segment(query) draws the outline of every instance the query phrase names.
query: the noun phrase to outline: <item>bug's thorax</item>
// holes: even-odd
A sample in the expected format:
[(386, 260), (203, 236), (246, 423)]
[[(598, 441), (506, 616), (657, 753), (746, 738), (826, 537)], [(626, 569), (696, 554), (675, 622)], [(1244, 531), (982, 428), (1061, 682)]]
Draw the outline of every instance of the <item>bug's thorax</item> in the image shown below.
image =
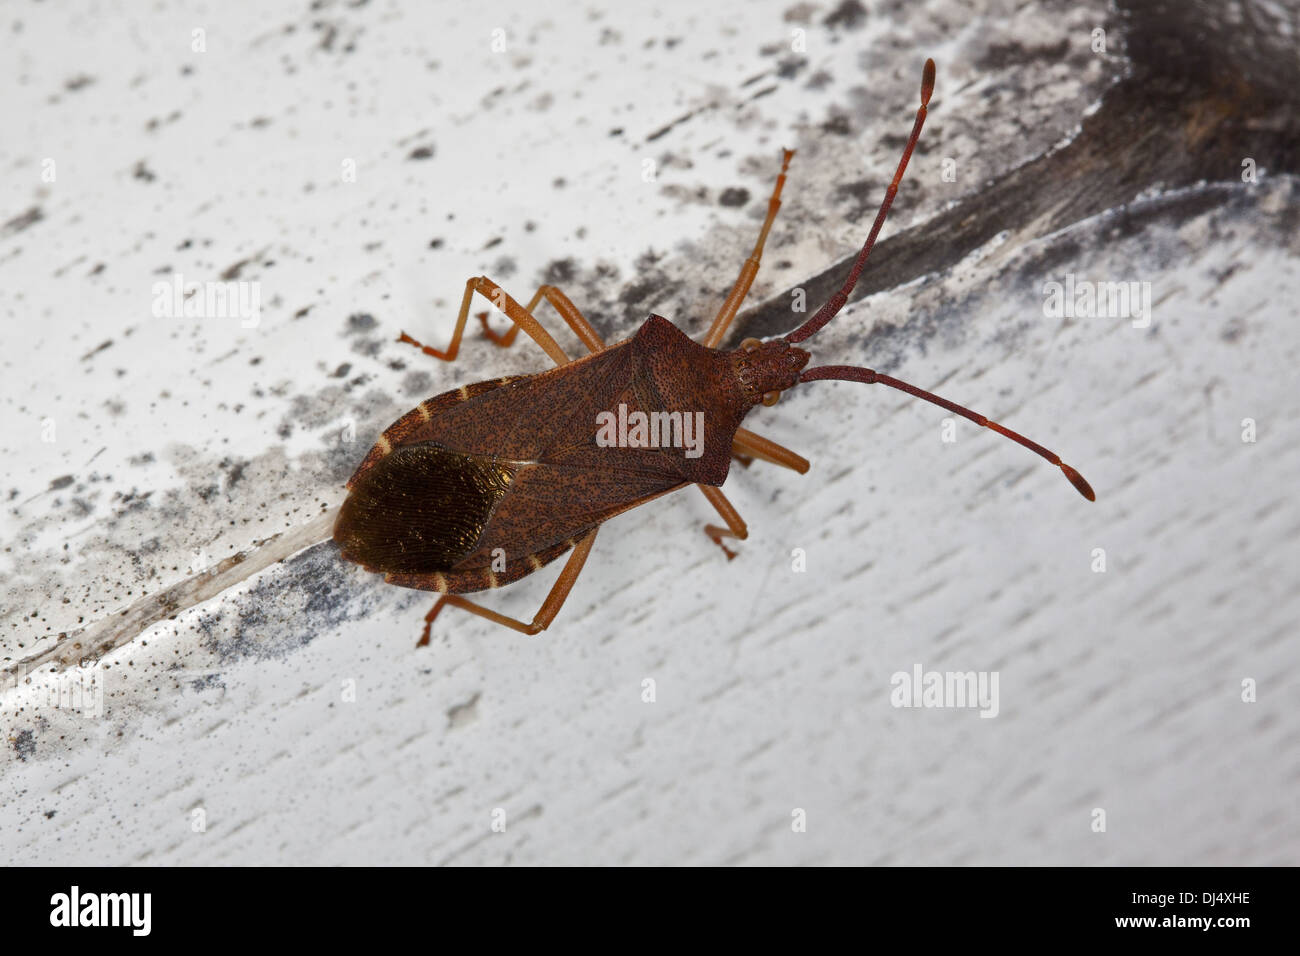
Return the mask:
[(750, 338), (729, 353), (735, 374), (749, 408), (759, 404), (773, 405), (780, 393), (798, 383), (800, 373), (808, 363), (811, 356), (807, 351), (793, 346), (783, 339), (761, 341)]

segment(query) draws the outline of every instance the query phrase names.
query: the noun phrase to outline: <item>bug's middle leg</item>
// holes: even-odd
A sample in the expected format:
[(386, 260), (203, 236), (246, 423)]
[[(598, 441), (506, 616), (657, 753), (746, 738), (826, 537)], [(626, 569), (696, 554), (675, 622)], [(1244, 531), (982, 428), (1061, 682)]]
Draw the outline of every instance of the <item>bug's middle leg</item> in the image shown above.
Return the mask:
[(747, 526), (736, 510), (719, 488), (709, 485), (697, 484), (701, 491), (718, 512), (726, 524), (726, 528), (706, 523), (705, 532), (723, 551), (729, 560), (734, 559), (736, 553), (727, 548), (721, 539), (728, 538), (743, 540), (748, 537)]
[(445, 350), (439, 350), (420, 343), (402, 331), (398, 341), (407, 343), (436, 358), (448, 361), (455, 360), (463, 336), (473, 294), (477, 292), (492, 301), (495, 306), (506, 314), (517, 327), (522, 329), (559, 365), (569, 364), (569, 357), (531, 313), (510, 296), (498, 285), (486, 276), (477, 276), (467, 281), (451, 342)]

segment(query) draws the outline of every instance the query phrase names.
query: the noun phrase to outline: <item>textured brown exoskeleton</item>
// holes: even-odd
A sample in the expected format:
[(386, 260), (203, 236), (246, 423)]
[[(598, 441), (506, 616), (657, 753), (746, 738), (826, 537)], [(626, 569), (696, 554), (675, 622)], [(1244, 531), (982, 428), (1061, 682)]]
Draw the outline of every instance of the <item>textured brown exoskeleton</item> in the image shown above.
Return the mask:
[[(805, 381), (835, 379), (890, 385), (1008, 436), (1061, 468), (1081, 494), (1093, 501), (1093, 491), (1079, 474), (1048, 450), (975, 412), (871, 369), (840, 365), (805, 369), (811, 355), (796, 346), (825, 326), (845, 304), (883, 224), (922, 128), (934, 82), (934, 62), (926, 61), (914, 127), (868, 237), (840, 291), (793, 333), (768, 341), (747, 340), (734, 350), (717, 349), (755, 278), (793, 153), (787, 150), (758, 241), (701, 345), (663, 318), (652, 314), (632, 337), (608, 347), (563, 292), (544, 284), (524, 308), (485, 276), (468, 280), (451, 344), (443, 351), (424, 346), (402, 333), (403, 340), (442, 360), (455, 359), (475, 291), (491, 299), (515, 323), (505, 336), (492, 332), (482, 314), (485, 334), (507, 347), (522, 328), (558, 365), (545, 373), (484, 381), (426, 400), (387, 429), (354, 473), (333, 534), (345, 557), (397, 584), (442, 593), (425, 620), (421, 644), (428, 643), (431, 622), (447, 603), (531, 635), (549, 626), (577, 579), (603, 521), (666, 493), (695, 483), (727, 525), (704, 529), (731, 559), (723, 538), (746, 539), (746, 525), (720, 490), (733, 458), (766, 460), (805, 473), (810, 465), (801, 456), (739, 426), (753, 406), (773, 404), (781, 392)], [(506, 617), (458, 595), (506, 585), (535, 571), (573, 548), (573, 553), (531, 624)], [(545, 296), (591, 353), (572, 361), (531, 314)], [(663, 431), (621, 431), (622, 445), (608, 446), (611, 418), (633, 422), (638, 411), (658, 422)], [(702, 444), (687, 445), (689, 423), (700, 423)], [(685, 447), (665, 447), (651, 435), (673, 439)]]

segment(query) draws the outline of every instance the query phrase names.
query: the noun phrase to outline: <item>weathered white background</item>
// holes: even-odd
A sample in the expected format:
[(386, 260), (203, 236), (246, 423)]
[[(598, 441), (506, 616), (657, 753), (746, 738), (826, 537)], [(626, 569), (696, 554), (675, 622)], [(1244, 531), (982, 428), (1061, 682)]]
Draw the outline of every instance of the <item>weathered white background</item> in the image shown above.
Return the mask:
[[(1097, 128), (1138, 149), (1150, 130), (1105, 96), (1124, 77), (1164, 66), (1131, 56), (1158, 17), (1094, 3), (781, 3), (599, 5), (330, 3), (8, 5), (2, 12), (0, 490), (3, 494), (0, 859), (14, 863), (1296, 863), (1300, 849), (1297, 600), (1297, 183), (1281, 110), (1246, 123), (1240, 144), (1211, 135), (1156, 154), (1172, 165), (1213, 146), (1230, 160), (1183, 183), (1138, 161), (1116, 176), (1128, 145), (1082, 163), (1095, 177), (1038, 174)], [(799, 149), (752, 304), (769, 303), (733, 336), (786, 329), (789, 292), (854, 253), (910, 127), (924, 57), (939, 61), (934, 111), (882, 243), (875, 289), (814, 342), (818, 362), (869, 364), (973, 406), (1059, 451), (1094, 483), (1100, 500), (1089, 506), (1044, 462), (964, 422), (954, 444), (941, 442), (942, 411), (875, 388), (808, 385), (748, 423), (814, 460), (806, 477), (757, 464), (726, 483), (752, 534), (729, 564), (699, 529), (713, 515), (697, 492), (680, 494), (614, 520), (553, 629), (532, 640), (448, 610), (429, 648), (414, 648), (428, 596), (383, 585), (321, 544), (248, 577), (237, 563), (207, 596), (204, 563), (263, 553), (341, 498), (341, 484), (380, 428), (422, 398), (479, 379), (547, 366), (525, 342), (506, 353), (477, 338), (448, 366), (393, 343), (399, 330), (444, 343), (465, 277), (485, 272), (525, 299), (545, 276), (559, 282), (611, 340), (629, 334), (651, 310), (702, 331), (752, 243), (783, 145)], [(914, 666), (1000, 672), (1001, 714), (892, 708), (889, 677)], [(1121, 318), (1045, 318), (1042, 285), (1070, 273), (1096, 281), (1149, 280), (1156, 306), (1148, 330)], [(262, 322), (153, 316), (152, 284), (177, 272), (196, 282), (232, 275), (261, 284)], [(1254, 31), (1280, 38), (1294, 59), (1296, 15), (1289, 4), (1223, 5), (1230, 28), (1187, 31), (1212, 44)], [(48, 705), (49, 688), (81, 653), (96, 661), (105, 688), (102, 718)], [(121, 613), (166, 592), (174, 618), (94, 646)], [(484, 601), (528, 619), (554, 578), (554, 568)], [(1248, 92), (1186, 120), (1192, 133), (1257, 101)], [(958, 247), (958, 228), (988, 222), (995, 234)], [(1263, 151), (1257, 183), (1240, 182), (1240, 159)], [(1284, 81), (1297, 65), (1252, 58)], [(791, 549), (807, 551), (808, 572), (791, 572)], [(807, 810), (807, 833), (791, 832), (792, 809)], [(1107, 832), (1091, 832), (1093, 808), (1107, 810)], [(1244, 678), (1258, 682), (1258, 702), (1241, 702)], [(1257, 421), (1258, 442), (1242, 442), (1242, 419)]]

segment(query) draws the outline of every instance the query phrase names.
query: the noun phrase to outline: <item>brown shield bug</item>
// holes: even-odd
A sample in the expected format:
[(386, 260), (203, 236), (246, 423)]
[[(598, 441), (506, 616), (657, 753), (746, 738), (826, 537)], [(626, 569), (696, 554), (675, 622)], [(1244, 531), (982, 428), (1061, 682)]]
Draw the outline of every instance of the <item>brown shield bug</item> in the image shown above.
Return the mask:
[[(1001, 433), (1058, 466), (1082, 496), (1094, 501), (1094, 493), (1082, 476), (1054, 453), (976, 412), (866, 367), (836, 366), (807, 367), (811, 355), (798, 346), (830, 322), (847, 302), (868, 258), (921, 132), (934, 84), (934, 62), (926, 60), (914, 127), (866, 241), (839, 291), (796, 330), (778, 339), (745, 341), (735, 350), (717, 349), (756, 276), (764, 245), (778, 210), (792, 151), (786, 151), (756, 246), (703, 340), (698, 344), (661, 316), (651, 315), (631, 338), (608, 346), (560, 289), (544, 284), (524, 307), (486, 277), (471, 278), (466, 285), (453, 337), (446, 351), (423, 346), (402, 332), (400, 339), (441, 360), (455, 359), (475, 292), (489, 298), (515, 323), (505, 336), (483, 329), (500, 346), (509, 346), (521, 328), (558, 366), (544, 373), (482, 381), (426, 400), (388, 427), (356, 469), (333, 533), (345, 557), (401, 586), (441, 593), (427, 617), (420, 643), (428, 643), (431, 623), (447, 603), (530, 635), (551, 624), (584, 565), (601, 524), (615, 515), (688, 485), (698, 485), (726, 526), (706, 525), (706, 533), (732, 558), (722, 539), (746, 539), (746, 524), (720, 490), (733, 457), (761, 459), (805, 473), (810, 465), (799, 455), (740, 426), (747, 413), (758, 404), (772, 405), (783, 391), (802, 383), (830, 379), (887, 385)], [(506, 617), (460, 595), (510, 584), (573, 550), (532, 623)], [(532, 314), (545, 297), (590, 353), (572, 360)]]

